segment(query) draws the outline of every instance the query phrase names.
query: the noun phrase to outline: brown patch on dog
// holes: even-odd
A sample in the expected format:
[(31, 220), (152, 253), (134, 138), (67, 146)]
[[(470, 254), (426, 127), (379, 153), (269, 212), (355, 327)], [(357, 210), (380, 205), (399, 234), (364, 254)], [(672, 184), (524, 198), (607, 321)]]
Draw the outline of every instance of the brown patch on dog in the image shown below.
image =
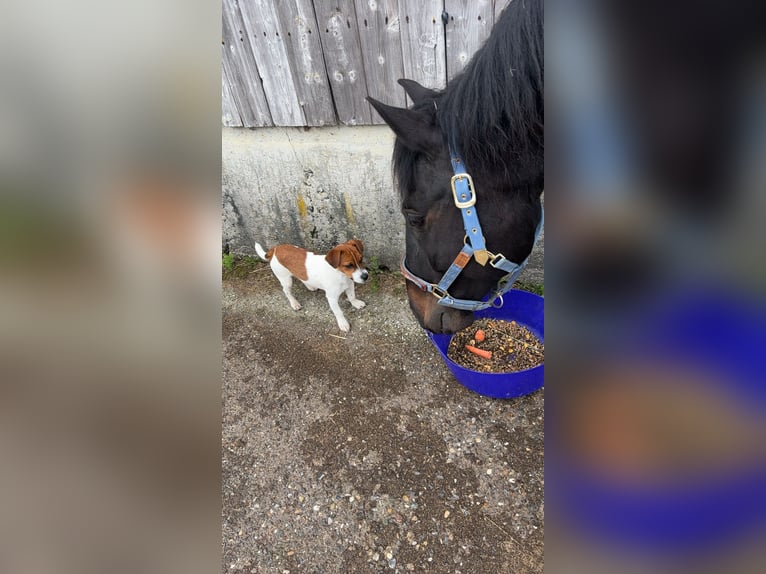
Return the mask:
[(333, 248), (325, 257), (329, 264), (351, 278), (355, 269), (362, 269), (363, 243), (357, 239), (353, 239)]
[(272, 256), (276, 256), (278, 262), (288, 269), (294, 276), (304, 281), (308, 281), (308, 276), (306, 268), (306, 262), (307, 250), (293, 245), (285, 244), (281, 244), (274, 247), (267, 252), (267, 258), (271, 259)]
[(361, 258), (363, 257), (364, 249), (363, 243), (360, 240), (356, 239), (352, 239), (346, 242), (350, 245), (355, 248), (356, 248), (359, 254), (360, 262), (360, 266), (361, 264)]

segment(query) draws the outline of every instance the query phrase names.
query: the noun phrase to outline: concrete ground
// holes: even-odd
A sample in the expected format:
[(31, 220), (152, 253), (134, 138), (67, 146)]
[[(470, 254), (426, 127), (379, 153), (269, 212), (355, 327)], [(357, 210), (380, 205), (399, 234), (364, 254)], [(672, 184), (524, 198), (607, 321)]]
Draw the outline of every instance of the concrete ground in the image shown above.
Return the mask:
[(289, 306), (268, 266), (258, 263), (240, 277), (223, 280), (223, 428), (222, 432), (223, 498), (223, 571), (253, 573), (360, 573), (364, 572), (503, 573), (543, 572), (544, 477), (543, 391), (515, 400), (495, 400), (476, 395), (456, 382), (409, 311), (401, 275), (382, 272), (356, 291), (368, 307), (357, 311), (341, 303), (352, 330), (346, 334), (339, 331), (322, 292), (309, 292), (300, 284), (293, 289), (304, 310), (295, 313)]

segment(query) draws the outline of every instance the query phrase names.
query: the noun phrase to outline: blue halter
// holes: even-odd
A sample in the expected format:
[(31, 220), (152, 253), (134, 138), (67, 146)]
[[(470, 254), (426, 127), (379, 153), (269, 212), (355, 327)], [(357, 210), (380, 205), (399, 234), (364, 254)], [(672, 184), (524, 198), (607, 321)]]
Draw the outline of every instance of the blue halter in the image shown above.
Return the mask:
[[(403, 257), (400, 268), (403, 275), (422, 290), (430, 292), (439, 300), (437, 304), (462, 310), (475, 311), (491, 307), (501, 307), (503, 303), (503, 295), (511, 289), (515, 280), (527, 264), (529, 257), (520, 263), (511, 262), (501, 254), (493, 254), (487, 250), (483, 234), (475, 208), (476, 194), (471, 176), (465, 171), (464, 164), (454, 148), (450, 145), (450, 155), (454, 174), (451, 180), (451, 190), (456, 207), (461, 211), (466, 236), (463, 247), (438, 283), (430, 283), (415, 275), (407, 268)], [(488, 263), (493, 267), (506, 272), (486, 301), (480, 301), (454, 298), (447, 291), (470, 260), (472, 256), (482, 267)], [(535, 232), (534, 242), (536, 243), (543, 228), (544, 210)]]

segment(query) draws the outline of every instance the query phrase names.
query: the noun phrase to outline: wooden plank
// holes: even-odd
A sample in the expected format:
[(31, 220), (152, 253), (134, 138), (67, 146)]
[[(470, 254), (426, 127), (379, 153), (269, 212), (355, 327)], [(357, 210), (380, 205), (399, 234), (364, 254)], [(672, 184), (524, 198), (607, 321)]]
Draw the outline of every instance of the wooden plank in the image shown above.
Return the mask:
[(296, 91), (307, 125), (313, 126), (332, 125), (336, 123), (335, 111), (323, 56), (319, 31), (311, 0), (282, 0), (276, 4), (280, 25), (281, 37), (284, 41)]
[(229, 127), (242, 127), (243, 123), (239, 112), (233, 99), (229, 82), (224, 69), (222, 67), (222, 73), (221, 77), (222, 81), (222, 125)]
[(499, 18), (500, 14), (507, 6), (513, 0), (494, 0), (494, 22)]
[(446, 81), (445, 47), (444, 28), (441, 18), (442, 10), (442, 0), (399, 0), (400, 31), (401, 35), (403, 62), (405, 77), (412, 79), (429, 88), (436, 89), (444, 88)]
[(280, 24), (273, 0), (228, 0), (239, 4), (247, 38), (250, 42), (257, 65), (260, 72), (264, 90), (274, 124), (280, 126), (298, 126), (306, 124), (296, 91), (284, 41), (280, 33)]
[[(355, 0), (357, 23), (367, 84), (368, 95), (388, 104), (405, 107), (407, 103), (404, 90), (397, 84), (397, 80), (404, 77), (400, 31), (399, 9), (398, 0), (380, 0), (376, 1), (362, 0)], [(372, 113), (372, 122), (376, 124), (386, 123), (373, 108)]]
[(473, 55), (483, 44), (489, 35), (493, 24), (493, 0), (445, 0), (445, 11), (449, 14), (446, 29), (447, 76), (449, 81), (465, 67)]
[(353, 0), (336, 0), (335, 2), (321, 1), (315, 3), (316, 15), (321, 38), (325, 62), (339, 121), (347, 125), (372, 124), (371, 108), (365, 99), (367, 90), (364, 65), (362, 59), (360, 42), (356, 23), (357, 22)]
[(234, 0), (223, 0), (222, 13), (222, 62), (223, 72), (228, 82), (232, 99), (239, 113), (242, 124), (246, 127), (257, 127), (273, 125), (269, 108), (261, 83), (260, 77), (250, 44), (246, 41), (244, 27), (238, 6)]

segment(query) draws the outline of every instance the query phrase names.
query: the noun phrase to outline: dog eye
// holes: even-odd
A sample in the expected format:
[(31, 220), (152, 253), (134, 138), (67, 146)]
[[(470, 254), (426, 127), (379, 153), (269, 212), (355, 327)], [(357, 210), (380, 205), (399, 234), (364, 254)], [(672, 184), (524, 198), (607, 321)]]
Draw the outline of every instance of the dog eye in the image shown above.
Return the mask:
[(347, 263), (349, 264), (345, 264), (344, 267), (348, 268), (352, 268), (355, 266), (351, 263)]

